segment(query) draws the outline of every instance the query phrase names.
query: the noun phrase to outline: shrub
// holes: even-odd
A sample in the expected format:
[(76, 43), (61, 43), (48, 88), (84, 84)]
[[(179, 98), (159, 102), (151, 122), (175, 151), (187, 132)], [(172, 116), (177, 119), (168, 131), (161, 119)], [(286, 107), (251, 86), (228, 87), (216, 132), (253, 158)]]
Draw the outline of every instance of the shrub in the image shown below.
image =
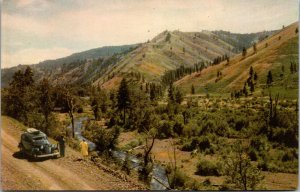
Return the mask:
[(207, 186), (211, 185), (211, 182), (209, 178), (208, 178), (204, 180), (203, 183), (204, 186)]
[(283, 155), (281, 160), (284, 162), (288, 161), (292, 161), (298, 158), (298, 155), (295, 149), (289, 149), (285, 151), (284, 155)]
[(176, 171), (169, 165), (166, 168), (166, 172), (168, 179), (170, 187), (173, 189), (177, 188), (182, 189), (184, 188), (188, 180), (188, 178), (185, 173), (184, 173), (177, 168)]
[(250, 143), (250, 147), (258, 151), (258, 152), (265, 151), (268, 149), (267, 140), (267, 138), (265, 137), (257, 136), (252, 138), (251, 137)]
[(93, 123), (88, 123), (86, 128), (83, 134), (85, 137), (93, 142), (97, 145), (97, 150), (101, 151), (102, 152), (115, 147), (117, 143), (119, 134), (120, 134), (120, 127), (116, 125), (114, 126), (110, 129), (106, 129), (102, 127), (99, 127), (97, 124)]
[(173, 123), (171, 121), (163, 120), (161, 121), (160, 121), (158, 129), (158, 137), (161, 138), (168, 138), (172, 136), (173, 134)]
[(217, 135), (222, 136), (228, 136), (229, 131), (229, 127), (227, 122), (223, 120), (219, 120), (218, 122), (217, 120), (217, 130), (215, 131)]
[(269, 164), (267, 160), (265, 159), (260, 160), (258, 162), (258, 167), (257, 165), (258, 169), (261, 169), (263, 171), (268, 171), (269, 169)]
[(173, 129), (175, 133), (179, 136), (182, 134), (184, 127), (182, 123), (178, 122), (177, 121), (174, 125)]
[(236, 120), (235, 127), (235, 128), (238, 132), (239, 131), (243, 128), (248, 127), (249, 123), (249, 121), (247, 119), (240, 117)]
[(251, 163), (249, 157), (244, 153), (245, 149), (243, 148), (242, 143), (241, 141), (238, 141), (234, 143), (233, 148), (233, 153), (230, 154), (225, 157), (224, 164), (224, 169), (226, 176), (227, 174), (226, 182), (234, 184), (237, 189), (246, 190), (252, 189), (253, 191), (258, 186), (263, 179), (264, 177), (259, 169), (255, 165)]
[(209, 139), (206, 137), (203, 136), (199, 138), (198, 142), (199, 148), (201, 151), (205, 151), (205, 150), (210, 148), (211, 146)]
[(83, 107), (81, 106), (79, 106), (77, 110), (77, 113), (83, 113)]
[(250, 147), (248, 152), (249, 158), (250, 156), (251, 161), (255, 161), (258, 159), (258, 155), (259, 156), (257, 151), (255, 151), (257, 150), (252, 147)]
[(196, 174), (204, 176), (220, 176), (219, 170), (217, 165), (216, 164), (206, 160), (201, 160), (198, 164), (197, 166), (197, 170)]
[(202, 136), (200, 137), (194, 137), (190, 140), (192, 141), (186, 141), (183, 143), (182, 150), (185, 151), (191, 151), (197, 149), (198, 149), (203, 152), (204, 151), (209, 150), (211, 146), (210, 140), (206, 136)]
[(204, 123), (202, 127), (201, 134), (213, 133), (216, 129), (217, 128), (216, 123), (214, 120), (210, 119), (208, 120)]

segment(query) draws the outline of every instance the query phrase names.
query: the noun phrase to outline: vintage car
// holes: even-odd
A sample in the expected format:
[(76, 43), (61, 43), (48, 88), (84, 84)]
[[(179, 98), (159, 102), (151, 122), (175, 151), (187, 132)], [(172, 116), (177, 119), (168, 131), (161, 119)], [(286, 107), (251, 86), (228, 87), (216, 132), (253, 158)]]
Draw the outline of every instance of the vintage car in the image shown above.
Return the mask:
[(51, 144), (48, 140), (46, 134), (36, 129), (32, 128), (28, 128), (26, 132), (21, 135), (21, 140), (18, 147), (22, 153), (34, 158), (51, 157), (57, 158), (59, 154), (58, 148), (57, 145)]

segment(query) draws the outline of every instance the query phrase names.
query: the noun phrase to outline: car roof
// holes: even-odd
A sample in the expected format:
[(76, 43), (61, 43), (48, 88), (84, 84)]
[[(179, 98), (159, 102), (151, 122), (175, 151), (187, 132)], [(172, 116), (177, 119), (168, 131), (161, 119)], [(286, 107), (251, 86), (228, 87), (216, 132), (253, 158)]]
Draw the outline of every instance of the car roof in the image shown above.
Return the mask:
[(46, 137), (46, 134), (41, 131), (37, 131), (35, 132), (26, 132), (22, 134), (25, 135), (29, 138), (32, 139), (38, 137)]

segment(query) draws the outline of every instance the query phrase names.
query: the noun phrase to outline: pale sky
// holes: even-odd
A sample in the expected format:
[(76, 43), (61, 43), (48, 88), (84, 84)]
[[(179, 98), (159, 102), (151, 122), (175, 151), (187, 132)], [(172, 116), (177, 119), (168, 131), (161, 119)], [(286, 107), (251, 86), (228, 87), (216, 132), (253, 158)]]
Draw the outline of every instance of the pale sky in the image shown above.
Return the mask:
[(47, 59), (54, 59), (90, 49), (110, 45), (118, 45), (140, 43), (151, 39), (164, 30), (196, 31), (207, 30), (223, 30), (241, 33), (246, 33), (277, 29), (298, 21), (299, 11), (299, 0), (2, 0), (1, 31), (1, 69), (21, 64), (34, 64)]

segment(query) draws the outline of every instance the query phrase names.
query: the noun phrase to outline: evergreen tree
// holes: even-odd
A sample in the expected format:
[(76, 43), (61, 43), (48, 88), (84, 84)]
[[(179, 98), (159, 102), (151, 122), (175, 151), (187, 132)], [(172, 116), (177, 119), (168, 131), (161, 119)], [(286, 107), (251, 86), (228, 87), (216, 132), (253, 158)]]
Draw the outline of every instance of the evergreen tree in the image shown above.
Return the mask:
[(254, 71), (252, 66), (251, 66), (249, 71), (249, 75), (251, 79), (252, 78)]
[(242, 54), (244, 58), (247, 54), (247, 51), (245, 47), (243, 47)]
[(150, 99), (151, 101), (155, 100), (156, 96), (156, 89), (155, 84), (150, 84)]
[(271, 71), (269, 71), (267, 77), (267, 85), (270, 86), (273, 81), (272, 75)]
[(228, 56), (226, 57), (227, 65), (228, 65), (230, 61), (230, 58)]
[(95, 95), (92, 99), (91, 97), (91, 102), (92, 100), (91, 105), (92, 109), (94, 114), (95, 120), (99, 120), (100, 118), (100, 114), (99, 116), (100, 111), (99, 110), (99, 105), (98, 100)]
[(246, 87), (246, 83), (245, 82), (244, 86), (243, 90), (242, 90), (245, 96), (247, 97), (248, 96), (248, 92)]
[(118, 102), (118, 108), (121, 112), (123, 109), (123, 124), (125, 124), (126, 113), (126, 109), (129, 107), (131, 102), (130, 97), (128, 86), (125, 77), (121, 82), (118, 93), (118, 98), (117, 96)]
[(166, 42), (170, 42), (170, 40), (171, 36), (169, 32), (168, 32), (166, 36), (165, 42), (166, 40)]
[(250, 91), (253, 92), (254, 92), (255, 89), (254, 84), (252, 81), (250, 84)]
[(254, 74), (254, 80), (256, 81), (258, 78), (256, 71)]
[(170, 85), (168, 91), (168, 95), (169, 101), (173, 102), (174, 101), (175, 101), (174, 89), (173, 84), (174, 83), (170, 83)]
[(28, 121), (28, 116), (29, 112), (32, 112), (36, 106), (35, 102), (36, 98), (33, 98), (35, 93), (33, 75), (33, 73), (30, 67), (27, 67), (24, 73), (20, 70), (15, 73), (14, 74), (12, 80), (9, 85), (8, 89), (8, 93), (3, 98), (4, 102), (6, 106), (5, 109), (5, 113), (10, 116), (22, 121), (27, 125)]
[(193, 84), (192, 83), (191, 90), (191, 94), (195, 94), (195, 89)]
[(183, 100), (183, 95), (180, 90), (177, 90), (176, 92), (175, 99), (176, 103), (181, 104), (181, 103)]
[(290, 62), (290, 71), (292, 75), (294, 73), (294, 69), (293, 64), (294, 63)]
[(253, 45), (253, 50), (255, 54), (257, 51), (257, 46), (255, 42)]

